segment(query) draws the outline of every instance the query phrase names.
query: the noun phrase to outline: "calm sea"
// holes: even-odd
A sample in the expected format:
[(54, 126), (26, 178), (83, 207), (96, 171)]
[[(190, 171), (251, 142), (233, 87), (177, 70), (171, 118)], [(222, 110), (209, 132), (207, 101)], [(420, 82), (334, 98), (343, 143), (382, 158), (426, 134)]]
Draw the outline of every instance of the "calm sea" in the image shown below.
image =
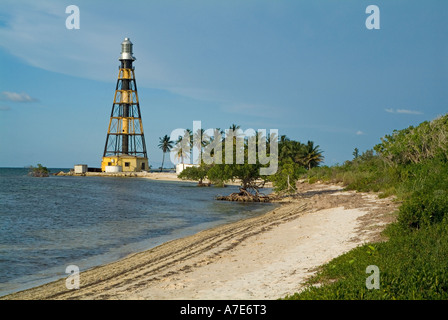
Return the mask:
[[(42, 284), (69, 275), (64, 272), (68, 265), (77, 265), (82, 271), (94, 266), (117, 260), (130, 254), (148, 249), (170, 240), (193, 234), (201, 230), (225, 223), (261, 214), (273, 209), (276, 205), (260, 203), (239, 203), (214, 200), (215, 196), (220, 194), (225, 195), (237, 190), (236, 187), (217, 188), (213, 187), (198, 188), (194, 183), (180, 182), (165, 182), (139, 178), (92, 177), (65, 177), (51, 176), (47, 178), (34, 178), (27, 175), (28, 169), (0, 168), (0, 296)], [(54, 169), (50, 172), (57, 172), (61, 169)]]

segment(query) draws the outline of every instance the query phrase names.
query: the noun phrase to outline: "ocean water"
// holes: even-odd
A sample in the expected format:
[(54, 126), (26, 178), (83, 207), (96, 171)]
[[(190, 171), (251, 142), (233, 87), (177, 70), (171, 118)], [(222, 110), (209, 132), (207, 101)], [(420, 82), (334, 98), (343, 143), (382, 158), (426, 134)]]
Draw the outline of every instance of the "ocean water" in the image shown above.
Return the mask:
[[(0, 168), (0, 296), (42, 284), (69, 275), (64, 272), (68, 265), (77, 265), (82, 271), (95, 266), (120, 259), (130, 254), (148, 249), (170, 240), (193, 234), (199, 231), (221, 224), (259, 215), (275, 208), (276, 204), (256, 203), (243, 203), (220, 201), (215, 200), (216, 195), (225, 195), (237, 191), (237, 187), (231, 186), (224, 188), (206, 187), (200, 188), (194, 183), (157, 181), (141, 178), (95, 177), (73, 177), (51, 176), (47, 178), (35, 178), (27, 175), (28, 169)], [(58, 168), (51, 172), (59, 172)], [(271, 192), (266, 188), (265, 193)]]

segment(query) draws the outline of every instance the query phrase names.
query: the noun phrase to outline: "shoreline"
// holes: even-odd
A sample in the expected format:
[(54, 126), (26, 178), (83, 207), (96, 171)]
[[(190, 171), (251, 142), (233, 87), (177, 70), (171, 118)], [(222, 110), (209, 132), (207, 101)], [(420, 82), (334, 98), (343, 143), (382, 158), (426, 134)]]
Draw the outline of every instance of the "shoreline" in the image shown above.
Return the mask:
[(272, 299), (282, 298), (301, 289), (306, 278), (313, 274), (320, 265), (365, 242), (380, 241), (380, 233), (388, 222), (394, 221), (396, 205), (389, 199), (378, 199), (375, 195), (345, 191), (340, 186), (302, 183), (299, 187), (298, 196), (285, 199), (280, 207), (262, 215), (207, 229), (187, 237), (169, 241), (149, 250), (133, 254), (117, 261), (80, 272), (80, 290), (68, 290), (65, 286), (65, 278), (33, 288), (4, 296), (0, 299)]
[[(86, 176), (109, 177), (120, 177), (127, 178), (125, 177), (136, 178), (143, 178), (151, 180), (165, 181), (178, 182), (183, 182), (198, 183), (198, 181), (192, 180), (185, 180), (178, 178), (176, 173), (172, 172), (120, 172), (116, 173), (96, 172), (88, 172), (81, 174), (77, 174), (70, 172), (65, 172), (61, 171), (53, 174), (55, 176)], [(237, 186), (242, 185), (238, 179), (234, 181), (229, 181), (225, 183), (226, 187), (228, 185)], [(272, 188), (272, 182), (267, 182), (263, 188)], [(209, 182), (206, 178), (203, 183), (207, 183)]]

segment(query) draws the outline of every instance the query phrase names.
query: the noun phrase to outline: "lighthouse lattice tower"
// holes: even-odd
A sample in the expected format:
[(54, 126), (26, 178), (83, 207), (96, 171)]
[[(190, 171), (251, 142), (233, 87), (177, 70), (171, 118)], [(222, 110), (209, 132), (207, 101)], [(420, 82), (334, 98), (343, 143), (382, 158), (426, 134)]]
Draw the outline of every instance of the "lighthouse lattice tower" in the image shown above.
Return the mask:
[(118, 77), (112, 109), (101, 166), (102, 171), (115, 171), (121, 167), (121, 171), (140, 171), (149, 169), (143, 128), (134, 70), (132, 63), (136, 60), (133, 56), (133, 45), (129, 38), (125, 38), (121, 45), (120, 65)]

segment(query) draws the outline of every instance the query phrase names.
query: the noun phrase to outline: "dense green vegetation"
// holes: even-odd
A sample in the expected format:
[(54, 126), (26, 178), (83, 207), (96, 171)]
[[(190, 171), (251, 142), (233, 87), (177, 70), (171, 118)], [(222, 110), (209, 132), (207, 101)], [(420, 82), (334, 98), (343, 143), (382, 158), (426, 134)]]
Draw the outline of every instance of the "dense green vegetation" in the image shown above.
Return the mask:
[(35, 177), (47, 177), (49, 176), (49, 172), (48, 168), (41, 165), (42, 164), (37, 164), (37, 167), (29, 166), (29, 175)]
[[(384, 137), (378, 145), (360, 155), (357, 148), (353, 154), (355, 159), (333, 167), (321, 167), (310, 170), (305, 176), (311, 183), (315, 181), (342, 182), (347, 189), (380, 192), (381, 196), (395, 195), (398, 201), (402, 202), (397, 215), (397, 222), (389, 225), (385, 232), (389, 241), (361, 246), (335, 259), (323, 267), (317, 275), (311, 279), (309, 288), (286, 298), (291, 299), (448, 299), (448, 293), (448, 114), (431, 121), (422, 122), (419, 126), (396, 131)], [(378, 266), (380, 273), (380, 289), (367, 289), (366, 284), (366, 267), (370, 265)], [(312, 286), (319, 283), (324, 285)]]
[[(319, 165), (323, 160), (322, 151), (311, 140), (304, 144), (290, 139), (285, 136), (263, 136), (258, 133), (253, 136), (245, 136), (242, 144), (238, 144), (237, 139), (241, 138), (238, 133), (239, 126), (234, 124), (229, 129), (236, 133), (233, 137), (233, 161), (228, 162), (225, 156), (226, 139), (224, 130), (215, 129), (214, 135), (210, 137), (203, 131), (194, 133), (190, 130), (186, 130), (184, 137), (180, 136), (173, 150), (180, 160), (190, 157), (192, 147), (196, 147), (202, 151), (218, 140), (221, 140), (222, 154), (213, 156), (221, 156), (221, 163), (214, 162), (208, 165), (202, 160), (200, 166), (186, 168), (179, 174), (179, 178), (198, 181), (198, 185), (203, 185), (203, 181), (207, 179), (214, 185), (223, 186), (225, 182), (237, 180), (241, 182), (241, 193), (247, 196), (249, 192), (257, 195), (259, 190), (268, 181), (272, 181), (276, 191), (294, 192), (296, 187), (295, 182), (301, 174)], [(272, 154), (270, 139), (278, 139), (277, 150), (278, 158), (274, 159), (278, 166), (276, 173), (272, 175), (263, 175), (259, 170), (271, 164), (261, 164), (259, 153), (254, 161), (249, 161), (249, 152), (251, 143), (259, 149), (258, 141), (264, 141), (259, 139), (265, 139), (266, 153), (268, 157)], [(238, 161), (238, 156), (243, 155), (244, 161)]]
[(203, 181), (207, 178), (207, 174), (209, 169), (209, 167), (204, 164), (200, 165), (202, 166), (194, 167), (188, 167), (183, 170), (178, 176), (180, 178), (186, 180), (191, 180), (198, 181), (198, 185), (200, 186), (204, 186), (204, 185)]
[[(290, 296), (289, 299), (381, 299), (448, 299), (448, 223), (441, 223), (432, 227), (422, 229), (417, 232), (400, 230), (388, 231), (394, 233), (387, 242), (365, 245), (357, 248), (331, 261), (323, 269), (310, 283), (322, 283), (321, 287), (317, 288), (313, 286), (301, 293)], [(368, 265), (376, 265), (379, 270), (379, 289), (366, 289), (366, 279), (370, 274), (365, 272)]]

